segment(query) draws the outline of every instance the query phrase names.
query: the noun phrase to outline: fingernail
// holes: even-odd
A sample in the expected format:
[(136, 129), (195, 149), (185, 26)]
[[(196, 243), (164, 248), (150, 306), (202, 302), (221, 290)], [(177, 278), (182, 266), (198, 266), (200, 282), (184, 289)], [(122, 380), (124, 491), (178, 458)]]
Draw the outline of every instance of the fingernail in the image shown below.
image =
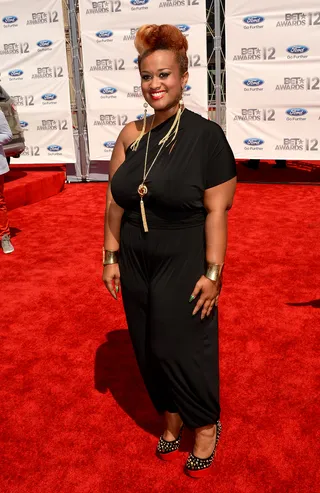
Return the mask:
[(116, 286), (116, 293), (120, 292), (119, 291), (119, 286)]
[(189, 299), (189, 303), (193, 301), (195, 298), (192, 294)]

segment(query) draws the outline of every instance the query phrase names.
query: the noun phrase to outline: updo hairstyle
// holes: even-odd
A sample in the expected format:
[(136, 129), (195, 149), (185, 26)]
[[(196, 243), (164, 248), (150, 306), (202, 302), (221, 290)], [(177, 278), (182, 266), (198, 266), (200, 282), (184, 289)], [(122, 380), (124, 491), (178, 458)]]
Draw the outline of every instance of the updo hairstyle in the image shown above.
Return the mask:
[(135, 42), (135, 46), (139, 54), (138, 59), (139, 71), (141, 66), (141, 63), (146, 56), (158, 50), (168, 50), (174, 52), (176, 55), (177, 62), (180, 68), (180, 74), (183, 75), (188, 69), (188, 58), (186, 54), (188, 47), (188, 42), (186, 38), (177, 27), (167, 24), (158, 25), (154, 24), (147, 24), (140, 27), (136, 35)]

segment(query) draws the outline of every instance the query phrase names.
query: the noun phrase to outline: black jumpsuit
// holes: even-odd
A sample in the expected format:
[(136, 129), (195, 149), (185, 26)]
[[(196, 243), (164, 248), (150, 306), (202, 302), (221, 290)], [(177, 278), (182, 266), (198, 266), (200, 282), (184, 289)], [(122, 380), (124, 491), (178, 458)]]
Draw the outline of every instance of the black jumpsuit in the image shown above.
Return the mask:
[[(178, 412), (186, 425), (193, 428), (215, 423), (220, 416), (219, 395), (218, 328), (218, 309), (213, 310), (212, 316), (201, 321), (200, 312), (191, 316), (196, 301), (189, 303), (190, 296), (198, 279), (205, 273), (206, 262), (204, 225), (206, 217), (203, 201), (204, 190), (232, 179), (236, 174), (234, 157), (221, 128), (217, 125), (186, 109), (182, 115), (176, 142), (173, 148), (164, 148), (147, 178), (148, 193), (144, 199), (149, 232), (143, 232), (137, 189), (142, 180), (147, 137), (143, 137), (136, 153), (128, 148), (125, 161), (116, 172), (111, 183), (113, 196), (117, 204), (124, 209), (120, 238), (120, 269), (122, 292), (128, 326), (139, 368), (152, 401), (158, 412)], [(152, 130), (149, 149), (148, 168), (159, 148), (158, 143), (168, 131), (173, 122), (173, 116)]]

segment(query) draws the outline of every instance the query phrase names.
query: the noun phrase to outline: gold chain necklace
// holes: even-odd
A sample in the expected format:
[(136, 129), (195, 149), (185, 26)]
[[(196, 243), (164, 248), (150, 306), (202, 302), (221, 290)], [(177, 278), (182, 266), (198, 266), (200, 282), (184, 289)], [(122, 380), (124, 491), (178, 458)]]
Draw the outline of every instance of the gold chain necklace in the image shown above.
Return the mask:
[(148, 189), (145, 182), (150, 172), (162, 150), (166, 142), (163, 142), (159, 150), (147, 171), (147, 165), (149, 146), (152, 128), (155, 116), (154, 115), (151, 123), (151, 127), (148, 136), (146, 147), (146, 151), (144, 164), (143, 179), (137, 190), (140, 197), (140, 207), (143, 224), (144, 230), (146, 232), (148, 232), (148, 226), (146, 218), (146, 214), (144, 204), (144, 196), (148, 193)]

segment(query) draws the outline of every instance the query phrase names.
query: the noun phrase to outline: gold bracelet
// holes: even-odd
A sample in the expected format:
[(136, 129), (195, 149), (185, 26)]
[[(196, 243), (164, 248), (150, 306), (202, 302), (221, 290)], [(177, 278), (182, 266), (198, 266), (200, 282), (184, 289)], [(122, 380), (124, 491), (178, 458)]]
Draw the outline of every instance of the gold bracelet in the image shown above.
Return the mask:
[(119, 251), (114, 251), (106, 250), (103, 246), (103, 266), (110, 265), (118, 263), (119, 259)]
[(219, 282), (221, 278), (224, 265), (225, 264), (208, 264), (207, 271), (205, 275), (207, 278), (215, 282)]

